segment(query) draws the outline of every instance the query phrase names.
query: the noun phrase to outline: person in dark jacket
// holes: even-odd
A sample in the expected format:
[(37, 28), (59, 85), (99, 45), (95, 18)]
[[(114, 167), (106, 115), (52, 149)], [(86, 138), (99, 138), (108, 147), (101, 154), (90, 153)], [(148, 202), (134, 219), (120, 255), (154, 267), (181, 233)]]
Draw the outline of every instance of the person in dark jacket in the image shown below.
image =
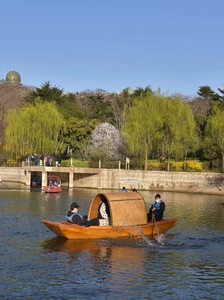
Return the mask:
[(73, 223), (79, 225), (88, 227), (89, 226), (99, 226), (99, 222), (98, 219), (94, 219), (88, 220), (88, 218), (86, 215), (82, 216), (78, 211), (80, 206), (75, 202), (73, 202), (70, 207), (70, 209), (67, 214), (66, 217), (67, 221), (71, 223)]
[(127, 190), (125, 186), (121, 189), (121, 192), (127, 192)]
[(148, 222), (152, 221), (152, 218), (155, 218), (156, 221), (158, 221), (162, 220), (165, 209), (165, 202), (161, 199), (161, 195), (160, 194), (156, 194), (155, 196), (155, 200), (151, 207), (147, 216)]
[(66, 217), (67, 221), (71, 223), (74, 223), (78, 225), (82, 225), (86, 226), (87, 224), (87, 216), (82, 216), (78, 211), (80, 206), (75, 202), (73, 202), (70, 207), (70, 209), (67, 214)]

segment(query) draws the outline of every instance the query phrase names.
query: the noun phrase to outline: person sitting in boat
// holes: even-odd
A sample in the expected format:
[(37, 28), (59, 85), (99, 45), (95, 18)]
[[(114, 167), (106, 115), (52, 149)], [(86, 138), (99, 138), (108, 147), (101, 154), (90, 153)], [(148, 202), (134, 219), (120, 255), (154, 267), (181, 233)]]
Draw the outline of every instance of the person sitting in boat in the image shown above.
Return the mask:
[(100, 205), (98, 210), (98, 214), (97, 218), (89, 220), (87, 222), (86, 226), (110, 226), (110, 211), (109, 206), (107, 201), (103, 199), (101, 204)]
[(58, 184), (55, 180), (53, 185), (55, 186), (58, 186)]
[(155, 218), (156, 221), (158, 221), (162, 220), (165, 209), (165, 202), (161, 199), (161, 195), (160, 194), (156, 194), (155, 196), (155, 200), (150, 209), (148, 214), (147, 215), (148, 222), (152, 221), (152, 218)]
[(124, 186), (121, 190), (121, 192), (127, 192), (126, 186), (125, 188)]
[(80, 206), (75, 202), (73, 202), (70, 207), (70, 209), (67, 214), (66, 217), (67, 221), (71, 223), (74, 223), (78, 225), (82, 225), (86, 226), (87, 224), (87, 216), (83, 216), (80, 214), (78, 212)]
[(79, 213), (78, 212), (80, 206), (75, 202), (73, 202), (70, 207), (70, 209), (67, 214), (66, 217), (66, 218), (68, 222), (83, 226), (88, 226), (86, 227), (93, 226), (107, 226), (105, 225), (100, 225), (100, 222), (98, 218), (93, 219), (89, 220), (88, 219), (86, 215), (83, 216)]
[(99, 223), (99, 226), (109, 226), (110, 224), (110, 215), (109, 206), (106, 200), (102, 200), (104, 201), (100, 204), (98, 216)]

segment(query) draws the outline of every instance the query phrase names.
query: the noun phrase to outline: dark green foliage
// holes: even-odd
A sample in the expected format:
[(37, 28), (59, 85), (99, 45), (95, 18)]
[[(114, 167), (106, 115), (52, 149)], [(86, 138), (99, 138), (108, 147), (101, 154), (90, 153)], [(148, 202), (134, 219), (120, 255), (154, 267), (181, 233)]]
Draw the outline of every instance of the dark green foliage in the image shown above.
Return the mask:
[(84, 116), (84, 112), (83, 110), (78, 103), (76, 97), (76, 95), (72, 93), (69, 93), (62, 97), (60, 102), (58, 105), (59, 109), (61, 113), (67, 121), (70, 117), (80, 118), (83, 118)]
[(206, 85), (207, 86), (200, 86), (197, 93), (198, 93), (199, 96), (204, 98), (206, 99), (210, 99), (212, 100), (215, 94), (213, 90), (210, 88), (212, 87), (210, 87)]
[(138, 87), (134, 90), (134, 95), (135, 97), (139, 97), (146, 96), (146, 95), (154, 92), (152, 90), (149, 84), (146, 88)]
[(207, 116), (203, 115), (196, 115), (195, 118), (196, 125), (197, 127), (197, 131), (200, 138), (204, 138), (205, 136), (205, 130), (207, 122)]
[(43, 101), (51, 102), (55, 102), (58, 105), (63, 97), (63, 90), (56, 86), (52, 87), (49, 81), (47, 82), (46, 82), (39, 88), (37, 88), (33, 91), (27, 96), (26, 95), (25, 100), (29, 103), (33, 104), (36, 98), (40, 97)]
[(57, 106), (60, 112), (64, 117), (66, 120), (70, 117), (83, 117), (84, 113), (82, 109), (78, 103), (76, 97), (76, 95), (72, 93), (63, 94), (63, 89), (60, 88), (56, 86), (51, 86), (50, 82), (48, 81), (43, 84), (40, 88), (37, 88), (33, 91), (27, 96), (25, 98), (26, 103), (29, 103), (34, 104), (36, 98), (41, 98), (43, 102), (54, 102)]
[(88, 156), (88, 147), (91, 136), (91, 134), (95, 127), (98, 121), (94, 120), (89, 120), (71, 117), (66, 123), (65, 129), (63, 137), (63, 141), (66, 145), (68, 147), (73, 150), (72, 151), (73, 157), (83, 158), (87, 158)]
[(221, 101), (223, 101), (224, 99), (224, 89), (218, 88), (218, 90), (221, 94), (221, 95), (219, 99)]
[(105, 101), (104, 100), (104, 96), (101, 94), (91, 94), (86, 96), (84, 97), (86, 98), (82, 99), (82, 104), (84, 112), (85, 118), (88, 119), (97, 119), (101, 122), (103, 122), (110, 121), (112, 118), (112, 114), (110, 108), (110, 103)]

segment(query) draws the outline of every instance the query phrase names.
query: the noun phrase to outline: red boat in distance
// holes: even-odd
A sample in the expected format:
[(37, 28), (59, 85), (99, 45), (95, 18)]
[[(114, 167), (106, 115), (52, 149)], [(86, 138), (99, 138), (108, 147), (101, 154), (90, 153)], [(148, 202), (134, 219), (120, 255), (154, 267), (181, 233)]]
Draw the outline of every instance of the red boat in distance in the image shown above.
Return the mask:
[(46, 185), (43, 189), (43, 191), (46, 193), (58, 193), (62, 192), (61, 183), (61, 181), (59, 177), (55, 175), (50, 175), (48, 176), (47, 177), (47, 187)]

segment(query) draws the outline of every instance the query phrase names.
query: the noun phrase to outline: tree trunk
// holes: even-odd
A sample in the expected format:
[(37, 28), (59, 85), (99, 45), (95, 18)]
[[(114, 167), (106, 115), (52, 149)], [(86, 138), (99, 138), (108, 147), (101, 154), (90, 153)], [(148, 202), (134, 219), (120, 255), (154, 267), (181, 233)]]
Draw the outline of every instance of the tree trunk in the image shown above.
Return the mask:
[(222, 171), (224, 174), (224, 154), (222, 154)]
[(148, 165), (148, 151), (146, 147), (145, 152), (145, 171), (147, 171)]
[(170, 155), (168, 155), (168, 160), (167, 171), (170, 172)]
[(183, 170), (186, 171), (187, 167), (187, 149), (185, 149), (184, 159), (183, 164)]

